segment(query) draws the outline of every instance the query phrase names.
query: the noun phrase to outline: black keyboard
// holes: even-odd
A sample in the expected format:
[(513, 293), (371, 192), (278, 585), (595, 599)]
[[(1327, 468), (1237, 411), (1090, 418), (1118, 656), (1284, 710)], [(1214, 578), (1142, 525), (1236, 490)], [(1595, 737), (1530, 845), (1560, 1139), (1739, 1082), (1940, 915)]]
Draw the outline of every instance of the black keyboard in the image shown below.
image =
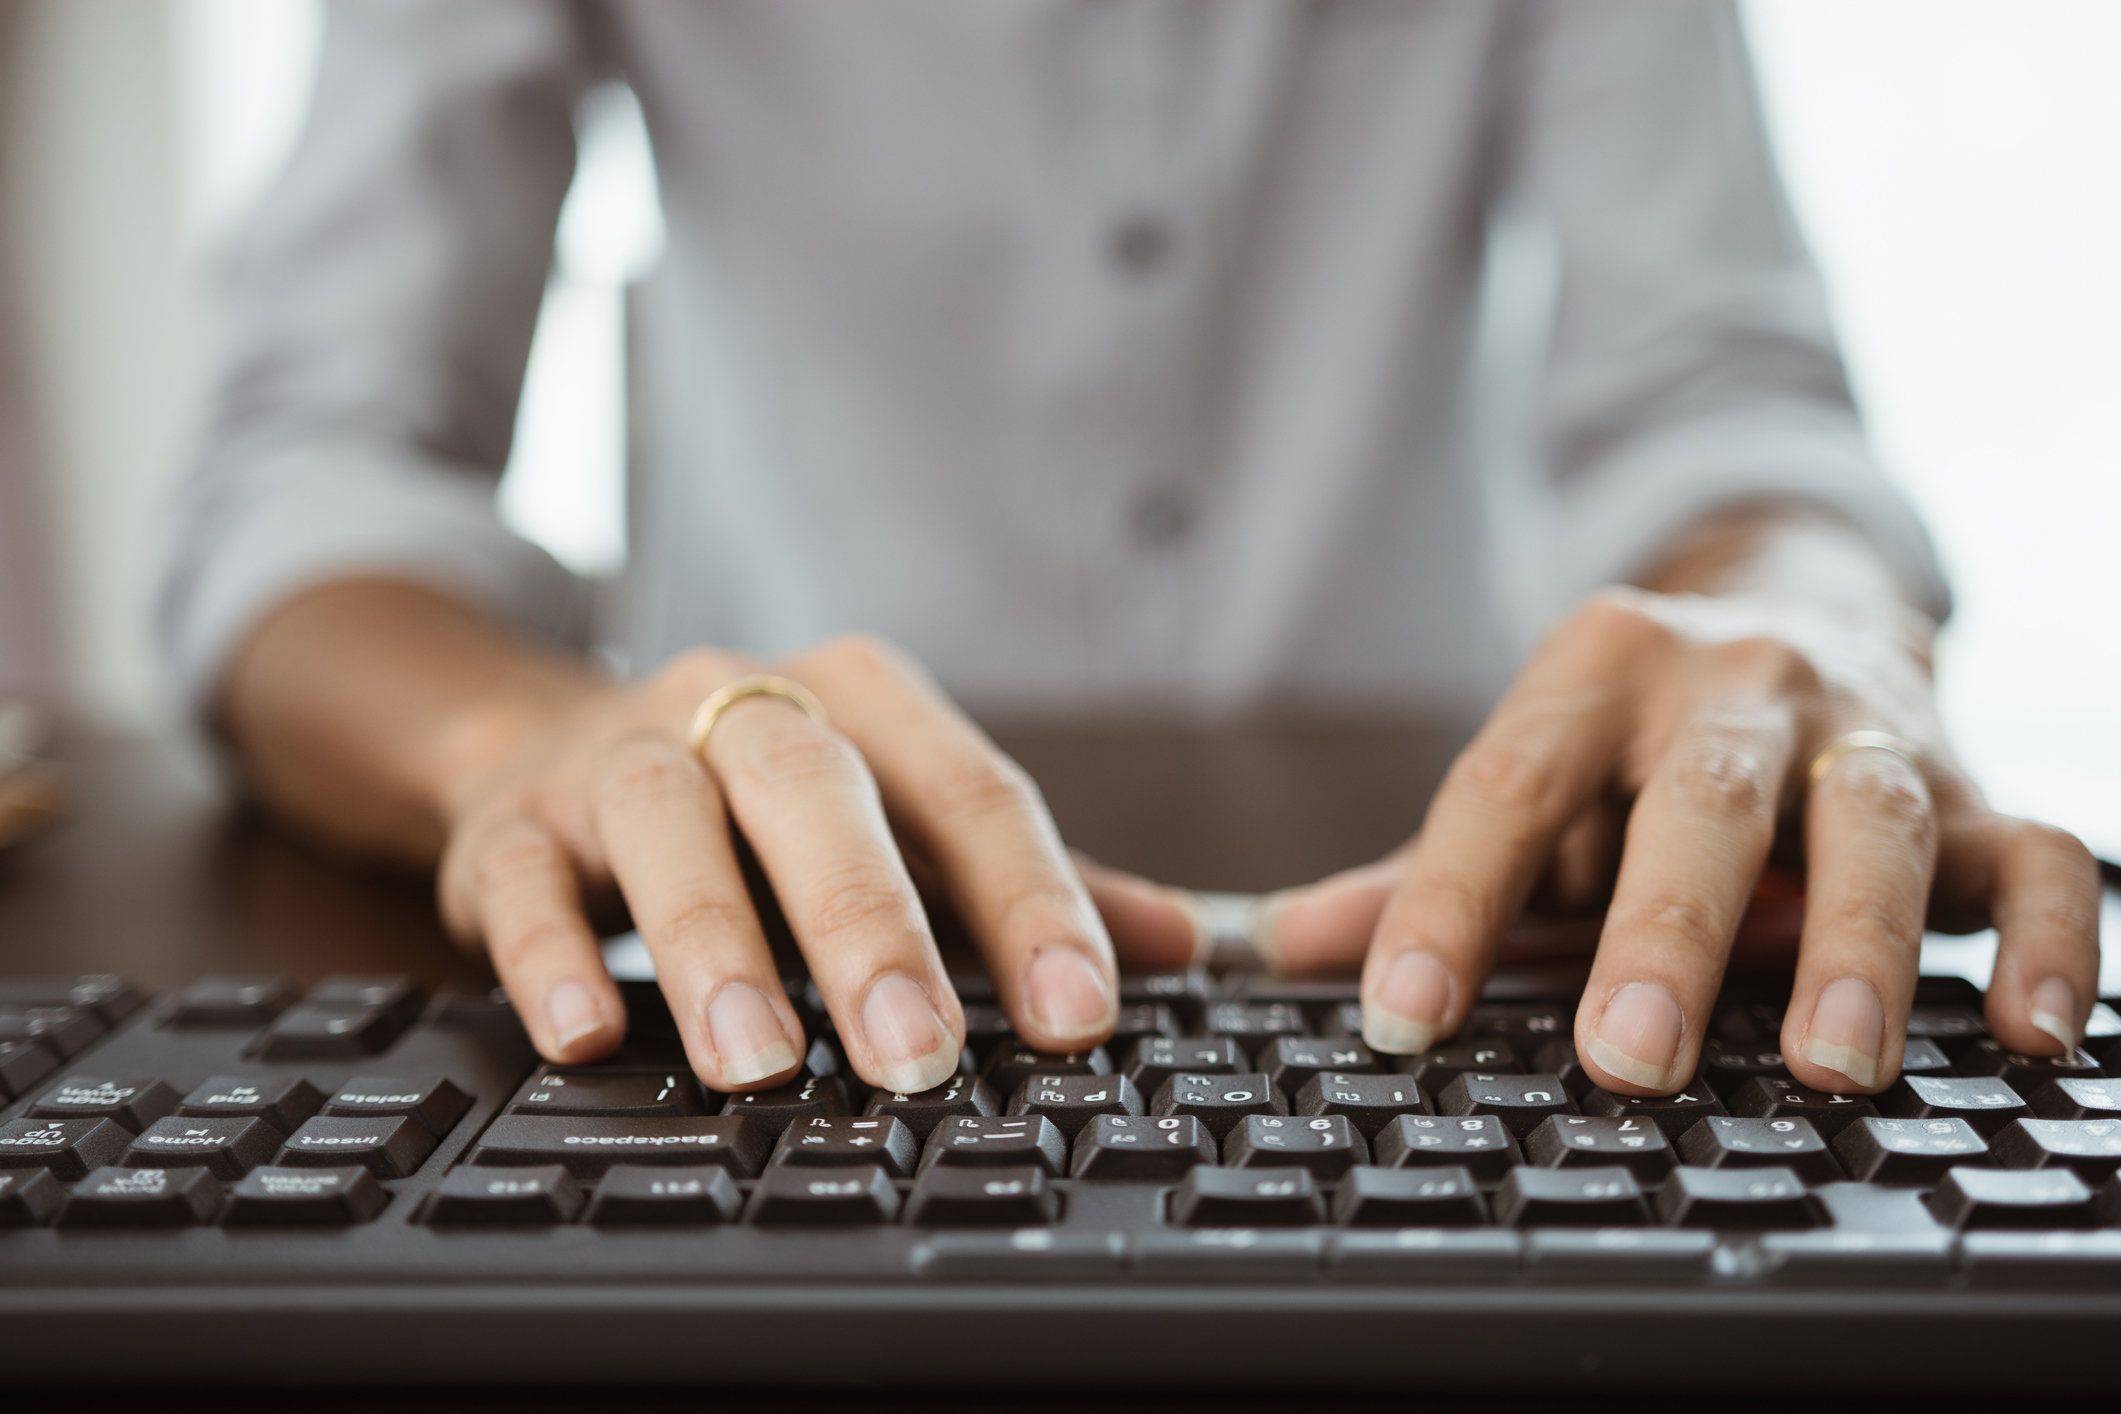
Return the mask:
[(797, 1082), (734, 1098), (702, 1090), (652, 989), (628, 984), (631, 1035), (611, 1062), (569, 1070), (541, 1064), (498, 994), (429, 994), (402, 978), (217, 977), (156, 997), (109, 977), (0, 982), (0, 1354), (18, 1377), (154, 1381), (697, 1380), (778, 1385), (887, 1380), (940, 1384), (1586, 1386), (1715, 1384), (1727, 1393), (1802, 1386), (2112, 1388), (2107, 1340), (2121, 1330), (2121, 1018), (2102, 1004), (2082, 1050), (2064, 1059), (2011, 1055), (1984, 1034), (1977, 994), (1960, 982), (1925, 980), (1911, 1021), (1906, 1074), (1878, 1097), (1833, 1097), (1795, 1084), (1775, 1052), (1780, 1006), (1766, 996), (1727, 995), (1697, 1080), (1669, 1099), (1622, 1098), (1591, 1087), (1574, 1059), (1568, 1005), (1516, 998), (1483, 1003), (1460, 1037), (1419, 1058), (1380, 1057), (1361, 1043), (1352, 987), (1185, 975), (1128, 978), (1119, 1031), (1105, 1047), (1063, 1057), (1022, 1050), (981, 982), (962, 983), (971, 1037), (959, 1076), (923, 1095), (873, 1092), (850, 1075), (813, 991), (802, 1005), (816, 1041)]

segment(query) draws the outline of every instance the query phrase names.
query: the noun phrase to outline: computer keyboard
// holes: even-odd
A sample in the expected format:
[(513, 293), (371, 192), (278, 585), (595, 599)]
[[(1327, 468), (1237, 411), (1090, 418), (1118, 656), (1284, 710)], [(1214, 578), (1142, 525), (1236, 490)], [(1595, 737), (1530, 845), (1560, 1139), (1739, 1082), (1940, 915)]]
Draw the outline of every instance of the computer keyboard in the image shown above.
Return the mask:
[(2111, 1389), (2110, 1341), (2121, 1323), (2121, 1017), (2102, 1003), (2082, 1049), (2063, 1059), (2014, 1056), (1988, 1037), (1971, 987), (1927, 978), (1911, 1018), (1905, 1074), (1878, 1097), (1829, 1096), (1794, 1083), (1775, 1052), (1781, 1008), (1769, 995), (1727, 994), (1695, 1081), (1669, 1099), (1618, 1097), (1591, 1086), (1575, 1060), (1568, 1003), (1519, 997), (1483, 1002), (1458, 1039), (1415, 1058), (1376, 1055), (1361, 1042), (1353, 987), (1181, 974), (1127, 978), (1119, 1029), (1106, 1046), (1062, 1057), (1022, 1049), (981, 981), (963, 980), (970, 1037), (960, 1075), (922, 1095), (871, 1091), (849, 1073), (813, 988), (791, 981), (815, 1040), (799, 1080), (733, 1098), (700, 1087), (654, 990), (629, 983), (630, 1038), (610, 1062), (572, 1069), (541, 1064), (498, 993), (427, 993), (404, 978), (213, 978), (158, 996), (106, 977), (0, 982), (0, 1358), (45, 1377), (148, 1381), (699, 1380), (780, 1385), (891, 1380), (947, 1384), (1671, 1386), (1721, 1379), (1727, 1392), (1823, 1385)]

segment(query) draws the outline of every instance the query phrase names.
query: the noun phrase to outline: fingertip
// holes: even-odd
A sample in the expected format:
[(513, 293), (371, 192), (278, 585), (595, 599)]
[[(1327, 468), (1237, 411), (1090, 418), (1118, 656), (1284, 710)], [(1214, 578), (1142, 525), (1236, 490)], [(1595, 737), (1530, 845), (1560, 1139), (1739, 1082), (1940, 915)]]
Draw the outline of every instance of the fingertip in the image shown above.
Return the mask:
[(1189, 892), (1156, 883), (1136, 875), (1101, 865), (1077, 854), (1077, 869), (1107, 930), (1116, 953), (1130, 965), (1147, 970), (1171, 970), (1200, 963), (1208, 949), (1206, 925)]
[(544, 1024), (538, 1039), (538, 1050), (554, 1064), (581, 1064), (610, 1054), (623, 1039), (625, 1022), (623, 1006), (607, 985), (598, 987), (574, 978), (562, 978), (548, 990), (544, 1005)]
[(1264, 899), (1253, 929), (1254, 948), (1275, 971), (1293, 975), (1315, 974), (1350, 969), (1363, 958), (1403, 869), (1399, 861), (1387, 859), (1363, 865), (1298, 888), (1281, 891)]

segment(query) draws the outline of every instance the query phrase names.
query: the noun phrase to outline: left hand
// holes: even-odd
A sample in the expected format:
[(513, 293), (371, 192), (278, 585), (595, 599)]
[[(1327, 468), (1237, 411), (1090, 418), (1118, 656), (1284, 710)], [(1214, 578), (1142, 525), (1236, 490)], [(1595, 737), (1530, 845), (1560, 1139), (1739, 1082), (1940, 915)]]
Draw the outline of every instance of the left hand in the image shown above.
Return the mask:
[[(1461, 1026), (1510, 924), (1538, 884), (1582, 902), (1611, 888), (1611, 900), (1576, 1022), (1577, 1053), (1598, 1085), (1625, 1094), (1669, 1094), (1692, 1078), (1735, 935), (1778, 833), (1801, 845), (1808, 879), (1793, 989), (1780, 1040), (1791, 1073), (1804, 1084), (1836, 1092), (1880, 1090), (1898, 1074), (1924, 928), (1998, 927), (2001, 942), (1985, 1010), (1993, 1035), (2022, 1054), (2066, 1053), (2079, 1040), (2097, 984), (2099, 884), (2095, 861), (2072, 835), (1991, 811), (1946, 749), (1931, 697), (1926, 633), (1902, 634), (1780, 598), (1614, 590), (1595, 595), (1553, 632), (1448, 774), (1417, 836), (1387, 859), (1280, 896), (1263, 924), (1273, 958), (1287, 971), (1325, 971), (1363, 960), (1364, 1038), (1380, 1052), (1420, 1052)], [(1886, 732), (1906, 750), (1858, 749), (1815, 760), (1852, 731)]]

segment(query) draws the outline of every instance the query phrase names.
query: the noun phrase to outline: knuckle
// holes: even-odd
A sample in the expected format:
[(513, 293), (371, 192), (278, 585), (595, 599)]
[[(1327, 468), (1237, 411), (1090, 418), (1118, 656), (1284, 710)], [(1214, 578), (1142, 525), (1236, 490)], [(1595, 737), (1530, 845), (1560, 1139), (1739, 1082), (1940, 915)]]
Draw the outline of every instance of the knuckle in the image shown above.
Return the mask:
[(1689, 748), (1671, 762), (1668, 768), (1669, 787), (1686, 805), (1726, 817), (1754, 817), (1767, 814), (1775, 804), (1775, 792), (1758, 753), (1737, 742), (1722, 739)]
[(985, 754), (964, 757), (938, 770), (925, 787), (934, 808), (943, 818), (975, 821), (1026, 814), (1043, 808), (1041, 793), (1026, 771), (1007, 757)]
[(2066, 829), (2042, 822), (2028, 821), (2021, 825), (2022, 847), (2033, 853), (2051, 856), (2090, 877), (2095, 877), (2098, 866), (2096, 858), (2082, 840)]
[(1895, 954), (1914, 948), (1920, 940), (1922, 921), (1920, 910), (1912, 901), (1869, 890), (1855, 890), (1833, 899), (1825, 907), (1822, 921), (1829, 932), (1845, 941)]
[(768, 790), (839, 787), (864, 778), (866, 769), (854, 744), (839, 733), (818, 727), (793, 713), (775, 711), (770, 718), (761, 713), (753, 719), (761, 729), (735, 736), (734, 758), (744, 782)]
[(681, 940), (734, 938), (757, 932), (758, 926), (756, 916), (748, 904), (711, 890), (699, 889), (690, 893), (660, 921), (668, 936)]
[(1620, 922), (1624, 929), (1642, 936), (1674, 941), (1690, 951), (1701, 952), (1720, 951), (1729, 942), (1729, 926), (1713, 906), (1697, 896), (1675, 893), (1658, 894), (1623, 912)]
[(834, 635), (816, 645), (809, 656), (841, 671), (859, 676), (871, 676), (898, 671), (904, 660), (898, 649), (880, 636), (863, 631)]
[(739, 674), (742, 669), (741, 661), (732, 655), (715, 648), (697, 647), (682, 651), (668, 660), (657, 675), (657, 684), (680, 694), (703, 696)]
[(557, 841), (545, 830), (527, 819), (516, 819), (495, 826), (477, 849), (473, 870), (475, 884), (482, 893), (502, 891), (545, 876), (565, 866), (565, 860)]
[(1839, 799), (1872, 819), (1911, 835), (1927, 838), (1931, 830), (1933, 817), (1931, 794), (1921, 775), (1902, 759), (1884, 752), (1862, 751), (1845, 756), (1825, 778)]
[(1763, 691), (1784, 696), (1809, 696), (1822, 689), (1823, 679), (1817, 666), (1808, 654), (1787, 640), (1771, 635), (1751, 635), (1730, 640), (1712, 651), (1726, 675)]
[(1616, 585), (1601, 587), (1584, 597), (1563, 623), (1569, 634), (1624, 642), (1664, 632), (1664, 625), (1653, 609), (1654, 600), (1645, 590)]
[(693, 757), (673, 742), (645, 735), (626, 738), (609, 750), (597, 787), (602, 795), (615, 802), (635, 802), (698, 792), (703, 782), (703, 774)]
[(810, 931), (819, 942), (830, 942), (882, 934), (909, 934), (920, 930), (917, 910), (908, 892), (886, 871), (872, 865), (860, 865), (829, 873), (808, 889), (804, 914)]
[(1493, 735), (1472, 745), (1460, 757), (1450, 772), (1456, 784), (1494, 806), (1542, 819), (1559, 805), (1559, 786), (1547, 754), (1525, 739)]
[(528, 921), (505, 935), (494, 937), (489, 945), (496, 958), (518, 966), (535, 965), (544, 960), (560, 960), (579, 945), (579, 935), (564, 923), (553, 918), (539, 918)]

